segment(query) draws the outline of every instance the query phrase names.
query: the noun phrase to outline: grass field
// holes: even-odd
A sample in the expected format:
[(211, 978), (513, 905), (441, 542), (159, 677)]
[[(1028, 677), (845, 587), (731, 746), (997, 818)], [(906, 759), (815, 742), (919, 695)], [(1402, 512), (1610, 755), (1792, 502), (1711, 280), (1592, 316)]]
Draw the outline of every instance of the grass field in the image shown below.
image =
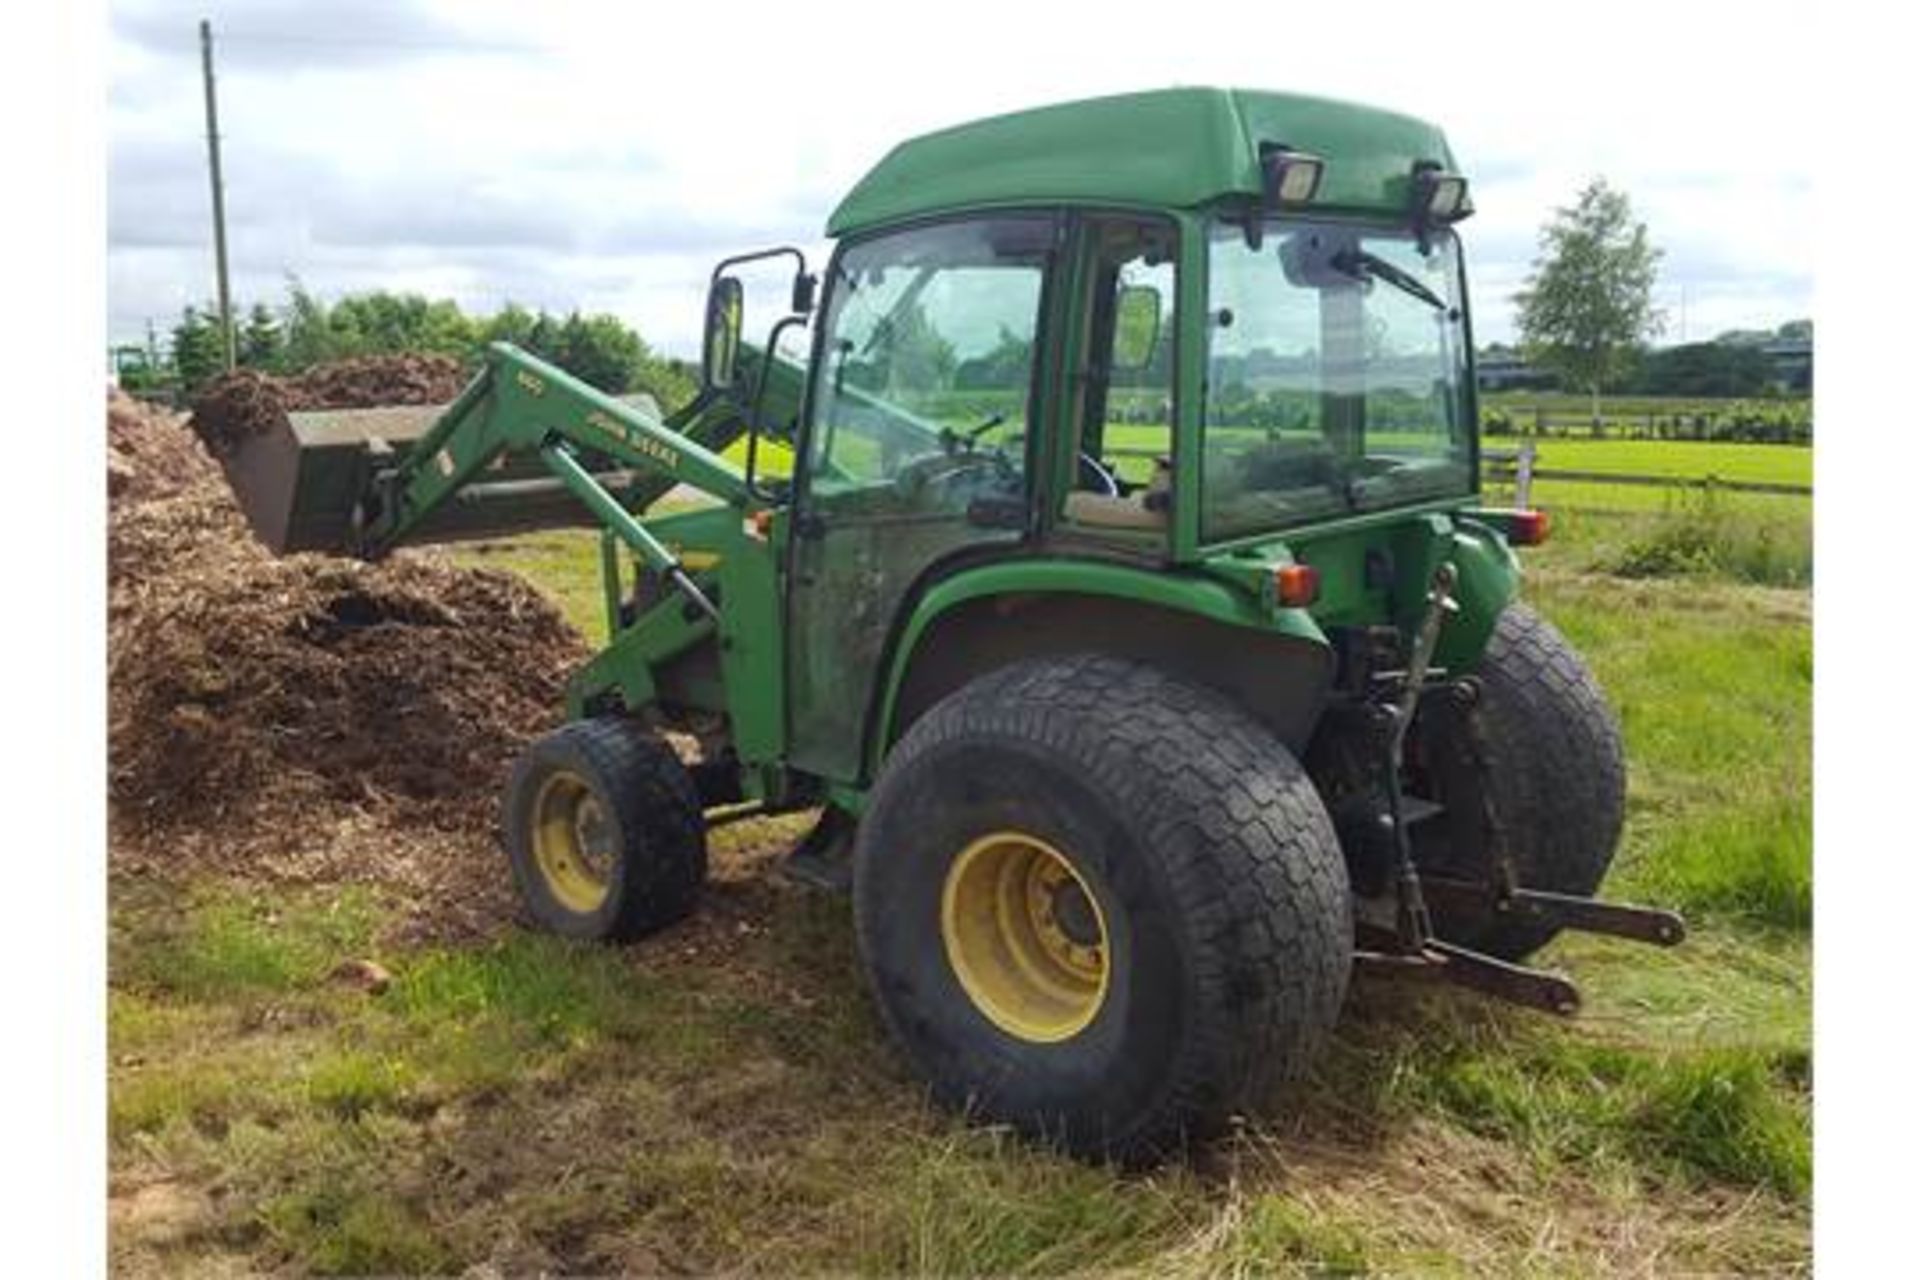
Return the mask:
[[(1536, 441), (1536, 465), (1543, 470), (1567, 470), (1628, 475), (1638, 475), (1811, 486), (1813, 482), (1813, 457), (1811, 448), (1759, 444), (1571, 438)], [(1489, 451), (1511, 451), (1519, 442), (1489, 440), (1484, 447)]]
[[(1071, 1163), (932, 1110), (884, 1034), (861, 984), (844, 901), (788, 884), (765, 864), (799, 834), (791, 821), (728, 827), (716, 842), (722, 875), (696, 919), (628, 950), (576, 946), (512, 929), (467, 946), (408, 942), (397, 903), (376, 888), (273, 892), (225, 880), (116, 879), (111, 903), (110, 1123), (114, 1263), (128, 1273), (661, 1271), (1224, 1274), (1791, 1274), (1809, 1267), (1811, 1048), (1811, 627), (1807, 590), (1753, 585), (1711, 568), (1627, 578), (1605, 567), (1665, 515), (1598, 506), (1622, 491), (1599, 485), (1593, 502), (1565, 506), (1555, 542), (1531, 554), (1528, 595), (1587, 654), (1621, 717), (1631, 766), (1628, 829), (1608, 890), (1684, 908), (1696, 932), (1674, 953), (1590, 938), (1554, 943), (1545, 960), (1572, 973), (1591, 999), (1579, 1020), (1565, 1023), (1458, 995), (1362, 983), (1327, 1062), (1284, 1107), (1185, 1163), (1134, 1174)], [(463, 560), (520, 571), (551, 592), (589, 637), (600, 628), (594, 537), (566, 533), (463, 551)], [(371, 956), (394, 975), (379, 997), (329, 979), (339, 962)]]
[[(1640, 577), (1726, 578), (1758, 585), (1808, 586), (1813, 578), (1812, 500), (1811, 496), (1541, 479), (1535, 482), (1531, 501), (1553, 514), (1554, 540), (1536, 556), (1554, 567)], [(1540, 464), (1543, 470), (1562, 469), (1703, 479), (1710, 476), (1812, 485), (1811, 450), (1793, 446), (1554, 440), (1541, 443)], [(1489, 478), (1486, 499), (1494, 504), (1513, 501), (1512, 485)]]
[[(1680, 440), (1666, 441), (1571, 436), (1535, 440), (1540, 468), (1620, 474), (1794, 485), (1813, 484), (1813, 450), (1808, 447)], [(1111, 422), (1105, 436), (1121, 475), (1133, 482), (1143, 482), (1151, 472), (1151, 454), (1170, 450), (1167, 427)], [(764, 475), (785, 476), (791, 473), (792, 452), (780, 443), (765, 442), (757, 464)], [(1518, 438), (1486, 438), (1482, 447), (1489, 452), (1510, 453), (1525, 443)], [(744, 467), (747, 445), (741, 440), (724, 452), (730, 460)]]

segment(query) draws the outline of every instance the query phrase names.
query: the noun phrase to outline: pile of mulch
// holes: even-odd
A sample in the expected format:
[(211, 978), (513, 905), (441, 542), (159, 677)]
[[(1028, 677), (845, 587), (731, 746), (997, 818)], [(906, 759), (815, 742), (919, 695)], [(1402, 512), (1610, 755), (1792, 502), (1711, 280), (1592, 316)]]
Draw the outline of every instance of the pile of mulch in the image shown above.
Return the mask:
[(187, 432), (174, 426), (161, 430), (162, 424), (172, 424), (173, 416), (162, 409), (138, 401), (115, 390), (109, 397), (107, 411), (107, 478), (109, 498), (115, 509), (169, 495), (198, 480), (217, 478), (217, 473), (206, 453)]
[(217, 453), (228, 454), (247, 438), (266, 431), (287, 413), (308, 410), (446, 404), (456, 397), (470, 377), (453, 357), (432, 355), (399, 355), (358, 358), (322, 365), (293, 376), (279, 377), (244, 368), (214, 380), (194, 398), (190, 426)]
[[(254, 540), (214, 461), (178, 416), (116, 396), (109, 404), (109, 790), (113, 861), (129, 872), (196, 869), (295, 881), (363, 880), (399, 887), (441, 933), (485, 926), (513, 909), (495, 830), (500, 791), (517, 751), (560, 720), (566, 676), (589, 654), (582, 640), (539, 593), (511, 574), (457, 567), (430, 553), (401, 553), (374, 565), (303, 554), (276, 559)], [(356, 395), (371, 376), (359, 365), (298, 380), (306, 390), (337, 385)], [(445, 386), (424, 379), (414, 395), (439, 397)]]

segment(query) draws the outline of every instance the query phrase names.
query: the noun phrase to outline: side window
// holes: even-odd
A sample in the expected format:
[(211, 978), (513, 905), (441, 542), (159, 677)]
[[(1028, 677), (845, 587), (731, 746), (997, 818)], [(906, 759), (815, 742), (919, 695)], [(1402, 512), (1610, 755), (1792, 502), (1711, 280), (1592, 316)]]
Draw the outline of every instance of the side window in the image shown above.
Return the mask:
[(916, 229), (856, 245), (840, 255), (832, 285), (821, 380), (814, 401), (808, 460), (811, 493), (824, 506), (960, 511), (978, 497), (1018, 498), (1025, 493), (1025, 444), (1043, 285), (1053, 225), (1045, 218), (1005, 218)]
[[(1172, 377), (1174, 265), (1170, 259), (1148, 261), (1142, 252), (1119, 264), (1113, 292), (1117, 313), (1106, 357), (1109, 371), (1104, 415), (1097, 457), (1126, 487), (1149, 484), (1159, 460), (1170, 457), (1172, 449)], [(1157, 311), (1124, 302), (1130, 296), (1157, 299)]]
[(1167, 522), (1173, 418), (1173, 378), (1176, 233), (1171, 222), (1133, 217), (1102, 217), (1088, 221), (1089, 278), (1087, 375), (1076, 417), (1078, 427), (1072, 481), (1064, 507), (1065, 518), (1077, 525), (1163, 531)]

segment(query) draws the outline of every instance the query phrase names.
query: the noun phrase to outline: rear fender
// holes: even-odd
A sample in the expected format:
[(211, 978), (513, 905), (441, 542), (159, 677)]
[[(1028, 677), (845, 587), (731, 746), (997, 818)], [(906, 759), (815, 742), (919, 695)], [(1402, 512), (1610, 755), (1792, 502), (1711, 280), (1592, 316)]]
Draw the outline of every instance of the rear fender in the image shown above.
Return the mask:
[(1217, 579), (1089, 561), (1023, 560), (990, 564), (943, 579), (922, 593), (891, 655), (885, 691), (867, 745), (867, 776), (874, 777), (887, 751), (921, 714), (958, 687), (1000, 666), (1035, 657), (1093, 650), (1135, 660), (1218, 690), (1259, 718), (1296, 752), (1305, 749), (1333, 674), (1333, 657), (1325, 636), (1305, 610), (1275, 608)]
[[(1503, 610), (1518, 596), (1521, 576), (1518, 561), (1505, 540), (1491, 527), (1468, 518), (1455, 521), (1452, 538), (1445, 551), (1458, 570), (1453, 595), (1459, 607), (1441, 630), (1434, 657), (1437, 663), (1456, 672), (1476, 667)], [(1418, 600), (1409, 602), (1417, 614)]]

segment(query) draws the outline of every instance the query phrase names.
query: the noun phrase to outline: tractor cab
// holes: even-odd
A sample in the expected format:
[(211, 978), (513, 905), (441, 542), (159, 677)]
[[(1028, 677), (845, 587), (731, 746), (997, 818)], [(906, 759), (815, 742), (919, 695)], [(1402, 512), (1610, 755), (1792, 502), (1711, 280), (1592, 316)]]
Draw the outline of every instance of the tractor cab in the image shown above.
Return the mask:
[[(1419, 121), (1362, 107), (1273, 93), (1183, 88), (1068, 104), (968, 124), (900, 144), (850, 192), (828, 223), (838, 243), (824, 273), (804, 399), (795, 406), (787, 668), (793, 760), (828, 777), (860, 776), (872, 762), (875, 673), (897, 645), (903, 609), (943, 577), (996, 560), (1050, 554), (1257, 583), (1305, 556), (1316, 532), (1473, 505), (1478, 488), (1470, 330), (1461, 255), (1452, 224), (1471, 210), (1441, 133)], [(1332, 620), (1411, 616), (1424, 592), (1425, 550), (1405, 548), (1419, 570), (1291, 604), (1305, 609), (1289, 626), (1324, 650), (1312, 605)], [(1289, 711), (1289, 738), (1304, 746), (1316, 697)], [(1352, 559), (1355, 544), (1326, 544), (1324, 557)], [(738, 322), (738, 309), (715, 304), (709, 316)], [(738, 287), (716, 272), (715, 294)]]
[(1192, 562), (1207, 549), (1320, 521), (1426, 501), (1470, 498), (1476, 492), (1470, 333), (1461, 257), (1451, 225), (1471, 210), (1443, 137), (1429, 125), (1368, 108), (1272, 93), (1185, 88), (1067, 104), (964, 125), (900, 144), (847, 196), (828, 224), (839, 243), (827, 271), (803, 416), (799, 501), (817, 517), (957, 513), (991, 542), (1013, 529)]

